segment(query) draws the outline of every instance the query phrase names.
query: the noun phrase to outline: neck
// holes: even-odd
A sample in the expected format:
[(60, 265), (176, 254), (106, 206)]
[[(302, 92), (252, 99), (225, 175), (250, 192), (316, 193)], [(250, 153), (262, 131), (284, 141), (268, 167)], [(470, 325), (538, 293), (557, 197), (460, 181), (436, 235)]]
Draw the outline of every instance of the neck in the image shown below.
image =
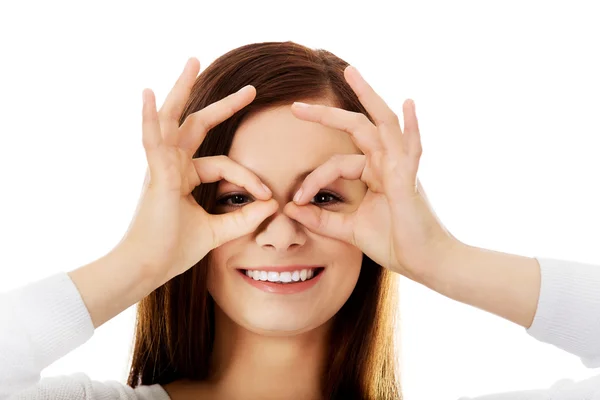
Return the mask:
[(319, 399), (326, 352), (328, 334), (330, 323), (326, 323), (319, 327), (308, 332), (287, 336), (270, 336), (253, 333), (236, 324), (215, 305), (215, 338), (211, 363), (211, 381), (223, 398), (292, 399)]

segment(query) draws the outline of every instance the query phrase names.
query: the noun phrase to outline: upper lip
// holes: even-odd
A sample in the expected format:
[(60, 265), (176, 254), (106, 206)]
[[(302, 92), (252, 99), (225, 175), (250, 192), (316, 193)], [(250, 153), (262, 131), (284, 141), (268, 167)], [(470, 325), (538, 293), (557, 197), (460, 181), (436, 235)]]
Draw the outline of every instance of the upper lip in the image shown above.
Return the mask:
[(270, 266), (242, 267), (237, 269), (249, 270), (268, 271), (285, 272), (298, 271), (304, 269), (310, 269), (325, 268), (320, 265), (289, 265), (285, 266), (281, 265), (282, 266)]

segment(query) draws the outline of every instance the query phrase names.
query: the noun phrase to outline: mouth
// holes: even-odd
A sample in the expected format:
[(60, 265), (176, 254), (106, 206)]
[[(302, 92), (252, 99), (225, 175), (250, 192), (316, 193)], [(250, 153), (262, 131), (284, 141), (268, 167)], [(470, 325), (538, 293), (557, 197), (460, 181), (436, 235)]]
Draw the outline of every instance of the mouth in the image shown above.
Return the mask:
[(317, 266), (290, 266), (288, 267), (258, 267), (254, 269), (238, 269), (239, 276), (247, 283), (256, 288), (267, 293), (280, 294), (294, 294), (306, 291), (318, 284), (324, 273), (325, 268)]
[(238, 269), (239, 272), (256, 281), (260, 281), (286, 285), (290, 285), (311, 280), (317, 277), (325, 269), (322, 267), (309, 267), (305, 268), (301, 268), (288, 270), (256, 269)]

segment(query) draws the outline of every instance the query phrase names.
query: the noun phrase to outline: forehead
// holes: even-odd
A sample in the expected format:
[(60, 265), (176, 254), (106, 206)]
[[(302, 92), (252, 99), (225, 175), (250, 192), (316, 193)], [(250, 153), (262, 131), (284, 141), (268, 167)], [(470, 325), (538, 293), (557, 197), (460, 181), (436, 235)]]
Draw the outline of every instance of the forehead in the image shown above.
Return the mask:
[(324, 126), (317, 123), (300, 120), (293, 115), (289, 105), (284, 105), (259, 112), (249, 117), (238, 127), (229, 154), (230, 158), (250, 169), (256, 173), (266, 177), (275, 173), (295, 173), (301, 170), (314, 169), (335, 154), (361, 154), (348, 133)]

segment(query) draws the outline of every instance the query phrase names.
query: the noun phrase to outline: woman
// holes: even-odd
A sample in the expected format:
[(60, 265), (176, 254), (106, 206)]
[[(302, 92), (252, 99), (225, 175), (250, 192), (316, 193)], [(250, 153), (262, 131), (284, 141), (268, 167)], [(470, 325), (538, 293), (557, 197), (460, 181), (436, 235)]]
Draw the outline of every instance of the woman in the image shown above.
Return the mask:
[[(0, 396), (17, 398), (156, 399), (401, 399), (394, 340), (397, 280), (399, 273), (447, 296), (506, 318), (584, 358), (597, 349), (572, 347), (548, 335), (555, 334), (554, 304), (548, 304), (561, 273), (598, 278), (597, 268), (581, 264), (516, 256), (474, 248), (455, 239), (436, 217), (416, 176), (422, 151), (414, 103), (404, 102), (404, 134), (396, 116), (355, 69), (333, 55), (288, 42), (246, 45), (221, 56), (198, 77), (198, 61), (191, 59), (158, 113), (151, 90), (144, 92), (143, 138), (149, 169), (136, 214), (121, 242), (107, 256), (71, 272), (56, 275), (4, 295), (3, 327), (0, 339), (4, 361), (0, 376)], [(40, 370), (91, 338), (95, 329), (140, 300), (133, 357), (127, 386), (117, 382), (95, 382), (83, 374), (40, 380)], [(563, 297), (576, 299), (579, 306), (595, 304), (593, 294), (574, 291)], [(536, 398), (522, 393), (499, 395), (498, 399)], [(580, 333), (573, 343), (588, 337)]]

